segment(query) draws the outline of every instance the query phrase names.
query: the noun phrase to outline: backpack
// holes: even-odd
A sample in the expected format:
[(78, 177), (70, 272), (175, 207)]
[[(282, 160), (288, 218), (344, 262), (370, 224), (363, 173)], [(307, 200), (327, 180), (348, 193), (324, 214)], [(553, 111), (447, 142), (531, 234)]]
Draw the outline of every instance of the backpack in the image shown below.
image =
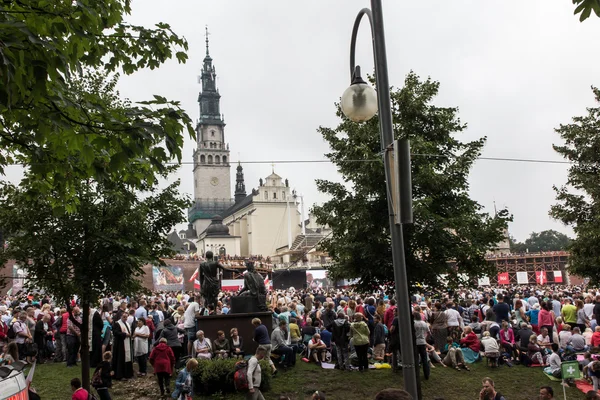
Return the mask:
[(91, 380), (91, 385), (96, 388), (101, 387), (103, 386), (103, 382), (101, 374), (102, 369), (101, 368), (97, 368), (94, 373)]
[(245, 361), (239, 361), (235, 364), (234, 381), (234, 386), (237, 391), (248, 391), (248, 373), (247, 369), (248, 365)]
[[(7, 335), (8, 339), (14, 340), (15, 338), (16, 340), (16, 334), (13, 327), (14, 325), (14, 323), (9, 325)], [(16, 324), (19, 321), (15, 321)]]

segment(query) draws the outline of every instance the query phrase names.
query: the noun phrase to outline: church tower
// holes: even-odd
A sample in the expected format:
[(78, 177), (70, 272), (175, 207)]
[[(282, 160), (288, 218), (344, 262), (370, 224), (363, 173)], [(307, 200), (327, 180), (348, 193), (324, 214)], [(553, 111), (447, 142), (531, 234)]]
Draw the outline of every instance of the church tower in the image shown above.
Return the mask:
[(209, 225), (213, 216), (221, 214), (233, 204), (231, 196), (230, 167), (230, 158), (229, 145), (225, 142), (224, 131), (225, 124), (220, 109), (220, 96), (216, 83), (216, 71), (209, 53), (208, 29), (206, 32), (206, 55), (203, 62), (203, 66), (199, 80), (203, 86), (198, 98), (200, 116), (196, 128), (197, 147), (193, 154), (194, 168), (194, 206), (189, 210), (188, 217), (199, 236)]
[(246, 192), (243, 172), (243, 168), (240, 163), (238, 163), (236, 175), (236, 182), (234, 198), (235, 198), (235, 203), (237, 204), (241, 201), (246, 197)]

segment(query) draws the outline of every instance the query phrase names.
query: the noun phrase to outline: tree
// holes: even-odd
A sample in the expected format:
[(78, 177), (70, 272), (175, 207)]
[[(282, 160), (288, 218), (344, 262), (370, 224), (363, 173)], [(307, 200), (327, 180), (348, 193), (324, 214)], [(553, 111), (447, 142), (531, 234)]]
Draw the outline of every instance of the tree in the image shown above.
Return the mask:
[[(146, 264), (163, 263), (160, 258), (173, 254), (167, 235), (176, 224), (186, 221), (182, 210), (190, 203), (178, 194), (178, 182), (172, 183), (165, 189), (160, 190), (158, 178), (166, 179), (177, 166), (167, 166), (147, 161), (156, 152), (164, 152), (163, 143), (158, 137), (149, 136), (146, 142), (136, 150), (140, 158), (107, 174), (99, 175), (100, 179), (70, 179), (69, 186), (76, 207), (72, 210), (58, 208), (55, 200), (61, 196), (63, 187), (55, 182), (49, 182), (47, 190), (41, 192), (31, 183), (37, 177), (29, 170), (19, 186), (6, 183), (0, 184), (0, 224), (9, 240), (9, 246), (0, 257), (14, 259), (22, 265), (31, 288), (45, 291), (66, 304), (73, 295), (79, 296), (83, 310), (82, 343), (82, 379), (84, 386), (89, 387), (89, 353), (88, 340), (89, 306), (108, 293), (135, 294), (142, 289), (139, 279), (143, 273), (142, 267)], [(102, 113), (108, 112), (116, 118), (125, 117), (131, 111), (129, 102), (121, 100), (115, 90), (117, 77), (109, 78), (106, 74), (90, 72), (82, 78), (71, 81), (69, 89), (75, 99), (93, 95), (102, 108), (89, 110), (90, 119), (101, 117)], [(84, 176), (89, 160), (93, 166), (110, 162), (121, 149), (117, 145), (99, 153), (71, 154), (69, 163)]]
[(535, 253), (551, 251), (559, 251), (566, 250), (572, 240), (565, 234), (552, 230), (546, 230), (541, 232), (532, 232), (529, 237), (524, 243), (516, 242), (514, 238), (510, 237), (511, 252), (516, 253), (524, 253), (526, 252)]
[[(130, 74), (142, 68), (156, 68), (174, 55), (180, 63), (186, 61), (187, 42), (175, 34), (167, 24), (159, 23), (152, 29), (125, 23), (124, 18), (131, 12), (130, 0), (82, 1), (60, 0), (0, 0), (0, 142), (0, 174), (8, 163), (22, 163), (30, 168), (28, 184), (31, 190), (55, 195), (55, 206), (76, 209), (75, 189), (79, 181), (90, 177), (101, 180), (120, 170), (132, 160), (143, 160), (156, 166), (181, 157), (184, 129), (193, 137), (191, 121), (178, 104), (159, 96), (116, 113), (105, 105), (97, 93), (83, 94), (73, 91), (72, 78), (83, 74), (85, 69)], [(164, 147), (148, 154), (146, 144), (158, 141), (164, 141)], [(95, 155), (110, 154), (110, 159), (99, 162)]]
[(138, 293), (142, 288), (140, 278), (143, 274), (143, 266), (147, 264), (164, 264), (161, 258), (172, 254), (170, 243), (166, 238), (173, 226), (186, 220), (182, 211), (189, 203), (178, 194), (178, 181), (161, 191), (154, 187), (148, 187), (145, 193), (140, 193), (123, 182), (106, 180), (102, 182), (82, 181), (74, 189), (78, 202), (77, 212), (55, 214), (50, 196), (36, 196), (24, 189), (5, 183), (0, 191), (0, 219), (10, 240), (6, 253), (7, 257), (15, 259), (25, 270), (29, 286), (53, 295), (65, 305), (74, 294), (80, 298), (83, 314), (81, 358), (82, 362), (82, 379), (84, 386), (89, 387), (89, 351), (88, 340), (89, 306), (107, 294), (116, 292), (130, 294)]
[[(556, 130), (565, 144), (553, 146), (555, 151), (573, 164), (569, 169), (566, 185), (559, 187), (554, 186), (558, 203), (551, 207), (550, 215), (573, 228), (575, 236), (568, 248), (570, 253), (569, 262), (569, 270), (577, 275), (590, 278), (591, 284), (596, 284), (600, 282), (600, 225), (600, 107), (591, 107), (587, 109), (587, 115), (574, 117), (572, 123), (559, 126)], [(592, 87), (596, 102), (600, 102), (600, 89)]]
[(575, 15), (580, 14), (580, 22), (584, 21), (590, 17), (592, 11), (597, 15), (595, 16), (600, 17), (600, 0), (573, 0), (573, 4), (578, 4), (574, 12)]
[[(457, 284), (461, 279), (449, 265), (454, 262), (460, 273), (473, 278), (492, 272), (484, 257), (486, 252), (502, 239), (503, 231), (509, 218), (506, 210), (500, 210), (494, 218), (481, 211), (482, 207), (468, 196), (468, 172), (480, 153), (485, 141), (462, 142), (454, 138), (467, 127), (457, 118), (457, 108), (436, 107), (431, 102), (438, 92), (439, 83), (429, 79), (422, 81), (412, 72), (405, 78), (405, 87), (391, 91), (395, 138), (407, 137), (411, 140), (414, 211), (414, 225), (405, 226), (405, 244), (409, 284), (414, 285), (418, 283), (437, 286), (440, 275), (450, 273), (451, 283)], [(329, 225), (332, 230), (331, 238), (324, 240), (322, 247), (327, 251), (334, 261), (329, 271), (334, 279), (358, 278), (360, 288), (368, 289), (393, 282), (393, 274), (384, 170), (381, 154), (378, 118), (374, 118), (366, 123), (354, 123), (343, 116), (338, 105), (337, 114), (342, 120), (336, 129), (322, 127), (318, 129), (333, 150), (325, 155), (336, 165), (346, 184), (317, 179), (317, 188), (332, 198), (313, 210), (319, 223)]]

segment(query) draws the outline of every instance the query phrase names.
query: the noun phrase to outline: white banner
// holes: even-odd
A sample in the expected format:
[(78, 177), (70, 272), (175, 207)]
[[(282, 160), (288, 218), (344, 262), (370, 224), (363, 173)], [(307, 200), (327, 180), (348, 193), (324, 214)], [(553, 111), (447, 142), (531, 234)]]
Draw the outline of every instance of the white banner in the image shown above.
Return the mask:
[(483, 277), (478, 279), (478, 285), (481, 286), (488, 286), (490, 285), (490, 281), (489, 277)]
[(520, 284), (526, 284), (530, 283), (528, 281), (527, 272), (521, 271), (516, 273), (517, 279), (517, 283)]

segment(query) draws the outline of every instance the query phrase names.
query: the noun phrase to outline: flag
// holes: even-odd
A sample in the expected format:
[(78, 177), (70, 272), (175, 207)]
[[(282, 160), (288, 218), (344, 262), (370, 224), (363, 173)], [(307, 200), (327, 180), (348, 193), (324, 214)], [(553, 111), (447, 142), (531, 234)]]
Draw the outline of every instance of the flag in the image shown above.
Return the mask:
[(268, 277), (269, 276), (265, 277), (264, 282), (266, 288), (269, 288), (270, 286), (270, 281)]
[(560, 270), (558, 271), (553, 271), (554, 278), (554, 282), (557, 283), (561, 283), (563, 282), (562, 273)]
[(508, 272), (503, 272), (505, 273), (499, 273), (498, 276), (498, 284), (508, 285), (509, 283), (509, 276)]
[(544, 271), (537, 271), (535, 272), (536, 278), (536, 282), (541, 285), (546, 284), (547, 282), (546, 276), (546, 272)]
[(30, 369), (26, 379), (26, 382), (28, 386), (31, 385), (33, 378), (36, 366), (36, 361), (34, 361), (34, 362)]
[(197, 268), (194, 273), (189, 280), (189, 282), (194, 282), (194, 290), (200, 290), (200, 282), (198, 279), (199, 273), (199, 269)]

